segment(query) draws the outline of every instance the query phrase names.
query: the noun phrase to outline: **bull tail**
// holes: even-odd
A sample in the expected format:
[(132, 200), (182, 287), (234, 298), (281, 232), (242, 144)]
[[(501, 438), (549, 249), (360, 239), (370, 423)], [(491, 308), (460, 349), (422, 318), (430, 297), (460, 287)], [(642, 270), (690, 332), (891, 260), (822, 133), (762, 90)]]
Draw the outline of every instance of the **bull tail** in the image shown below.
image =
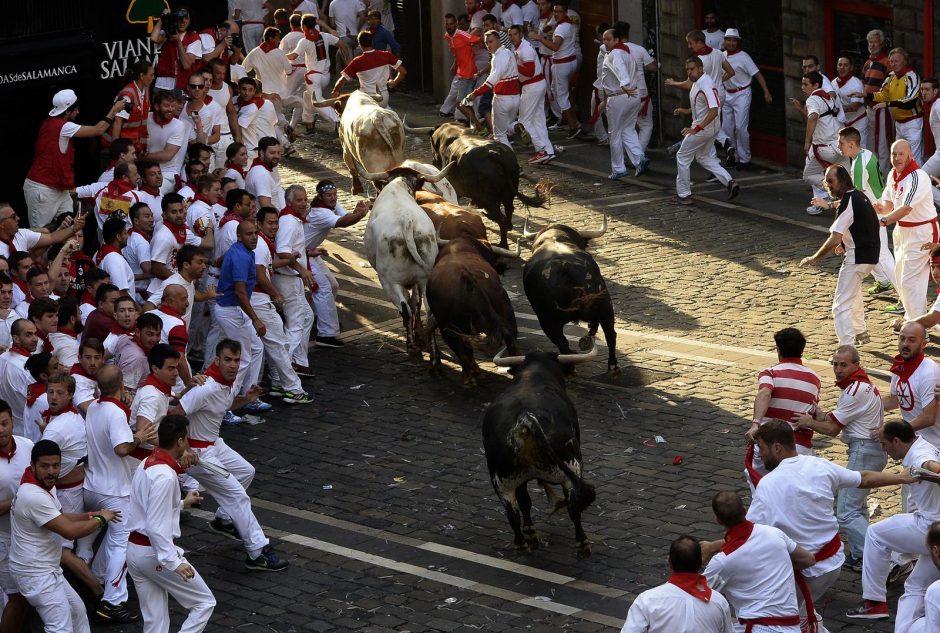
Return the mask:
[[(522, 411), (517, 418), (517, 424), (526, 427), (542, 454), (548, 456), (554, 465), (564, 472), (573, 485), (569, 500), (569, 506), (584, 509), (596, 499), (596, 492), (593, 485), (584, 480), (583, 476), (576, 474), (569, 466), (555, 451), (545, 434), (535, 414), (529, 411)], [(577, 438), (571, 438), (567, 444), (574, 454), (579, 453), (579, 444)]]
[(544, 180), (536, 184), (534, 196), (529, 196), (525, 194), (517, 188), (516, 196), (521, 202), (527, 206), (532, 207), (544, 208), (551, 202), (551, 194), (555, 184)]
[(389, 151), (391, 155), (395, 155), (397, 146), (389, 134), (389, 130), (385, 126), (379, 125), (375, 125), (374, 128), (379, 134), (388, 147)]
[(506, 318), (501, 318), (498, 311), (494, 306), (488, 293), (480, 291), (471, 271), (465, 268), (461, 274), (461, 280), (465, 296), (476, 296), (477, 300), (471, 302), (471, 304), (480, 307), (485, 324), (484, 329), (488, 336), (492, 332), (494, 340), (488, 342), (488, 347), (491, 342), (496, 348), (493, 352), (504, 346), (510, 349), (515, 348), (516, 333)]
[(413, 230), (406, 230), (404, 237), (406, 248), (413, 259), (424, 271), (429, 275), (434, 265), (434, 259), (431, 252), (422, 253), (416, 244)]

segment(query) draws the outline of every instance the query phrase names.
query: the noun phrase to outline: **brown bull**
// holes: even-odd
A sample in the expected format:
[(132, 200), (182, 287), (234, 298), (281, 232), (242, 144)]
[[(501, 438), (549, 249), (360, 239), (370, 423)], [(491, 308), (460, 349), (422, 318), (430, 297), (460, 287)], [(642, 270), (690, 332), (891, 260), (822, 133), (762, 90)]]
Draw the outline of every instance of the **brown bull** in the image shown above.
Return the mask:
[(485, 240), (487, 236), (486, 229), (481, 216), (474, 212), (447, 201), (438, 194), (425, 191), (418, 191), (415, 196), (418, 203), (432, 221), (440, 238), (447, 240), (463, 237), (480, 240)]

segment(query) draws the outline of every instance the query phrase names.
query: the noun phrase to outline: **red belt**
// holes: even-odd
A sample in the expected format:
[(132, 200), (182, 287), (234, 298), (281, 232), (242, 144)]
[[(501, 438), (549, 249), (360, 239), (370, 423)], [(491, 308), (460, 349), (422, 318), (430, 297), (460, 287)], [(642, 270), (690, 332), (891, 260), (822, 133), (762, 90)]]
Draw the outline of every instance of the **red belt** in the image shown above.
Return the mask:
[(210, 447), (215, 445), (215, 441), (207, 441), (190, 438), (189, 443), (190, 447), (201, 449)]
[(773, 616), (753, 618), (746, 619), (742, 618), (738, 618), (738, 622), (745, 625), (745, 633), (752, 633), (753, 625), (778, 626), (798, 626), (802, 623), (799, 615), (793, 616)]
[(566, 57), (560, 58), (553, 58), (552, 61), (553, 64), (567, 63), (568, 62), (574, 61), (578, 58), (574, 55)]
[(897, 224), (902, 227), (908, 228), (915, 227), (928, 224), (938, 224), (938, 218), (932, 218), (934, 219), (917, 222), (899, 221), (898, 220)]
[(751, 86), (751, 84), (747, 84), (749, 85), (743, 87), (737, 88), (726, 88), (726, 93), (728, 94), (732, 94), (745, 90), (749, 89)]
[(145, 535), (141, 533), (136, 531), (132, 531), (129, 535), (128, 539), (130, 543), (142, 546), (148, 546), (148, 547), (152, 545), (151, 540)]
[(525, 86), (536, 83), (545, 79), (543, 72), (539, 74), (527, 80), (521, 82), (521, 86)]
[(821, 164), (824, 169), (828, 169), (832, 164), (821, 157), (818, 151), (818, 148), (825, 147), (831, 147), (831, 145), (825, 144), (814, 144), (811, 148), (813, 155), (817, 161)]
[(299, 68), (305, 67), (307, 65), (305, 64), (292, 64), (292, 67)]
[(828, 559), (838, 554), (842, 547), (842, 542), (839, 533), (837, 532), (829, 543), (823, 546), (814, 556), (817, 563)]

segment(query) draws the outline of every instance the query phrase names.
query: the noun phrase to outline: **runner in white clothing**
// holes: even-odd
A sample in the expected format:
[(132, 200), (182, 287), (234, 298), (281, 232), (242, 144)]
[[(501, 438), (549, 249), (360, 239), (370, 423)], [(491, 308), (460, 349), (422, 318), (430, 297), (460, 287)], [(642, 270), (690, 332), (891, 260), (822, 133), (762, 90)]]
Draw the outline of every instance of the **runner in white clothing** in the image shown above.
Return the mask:
[[(389, 91), (397, 87), (403, 80), (407, 74), (407, 70), (397, 56), (387, 51), (377, 51), (372, 46), (372, 33), (368, 31), (362, 31), (357, 37), (362, 53), (351, 61), (342, 71), (335, 84), (332, 93), (333, 98), (338, 97), (342, 86), (348, 81), (359, 80), (359, 89), (366, 94), (374, 95), (378, 94), (382, 96), (380, 103), (383, 107), (388, 107)], [(391, 78), (392, 71), (396, 72), (395, 77)]]
[[(24, 471), (30, 464), (30, 453), (34, 444), (29, 438), (13, 435), (13, 420), (10, 407), (5, 401), (0, 400), (0, 458), (0, 497), (0, 507), (8, 507), (17, 491)], [(0, 617), (5, 626), (9, 625), (13, 631), (21, 631), (26, 623), (29, 612), (29, 605), (19, 592), (14, 578), (9, 569), (9, 553), (11, 542), (10, 513), (7, 511), (0, 514), (0, 552), (4, 552), (0, 559), (0, 590), (6, 599), (6, 604)]]
[[(290, 88), (290, 77), (298, 70), (293, 67), (286, 54), (279, 46), (281, 37), (280, 30), (274, 27), (269, 27), (264, 30), (262, 44), (248, 53), (243, 64), (247, 72), (254, 70), (256, 78), (260, 80), (264, 94), (274, 100), (279, 124), (290, 141), (294, 137), (294, 127), (300, 124), (303, 111), (303, 99), (293, 94)], [(290, 120), (286, 119), (285, 112), (291, 112)]]
[(259, 139), (257, 150), (258, 156), (253, 161), (246, 178), (245, 189), (256, 198), (258, 208), (270, 206), (280, 210), (286, 206), (285, 191), (281, 186), (280, 173), (278, 167), (281, 156), (281, 146), (276, 138), (270, 136)]
[(934, 387), (940, 383), (940, 368), (934, 360), (925, 357), (925, 351), (928, 340), (925, 326), (916, 322), (909, 322), (902, 327), (898, 337), (898, 353), (890, 369), (891, 375), (891, 385), (889, 394), (883, 398), (884, 411), (899, 409), (902, 419), (911, 425), (915, 432), (935, 446), (940, 446), (940, 428), (936, 423), (938, 415), (938, 403), (935, 398)]
[(540, 47), (551, 56), (551, 76), (550, 83), (551, 97), (562, 117), (567, 122), (569, 129), (568, 139), (573, 139), (584, 133), (577, 118), (576, 109), (572, 103), (570, 95), (571, 81), (578, 68), (578, 50), (577, 31), (568, 14), (568, 3), (556, 2), (553, 6), (554, 32), (549, 36), (540, 31), (533, 30), (529, 32), (530, 39), (539, 43)]
[(331, 107), (316, 107), (312, 104), (324, 101), (324, 91), (330, 86), (330, 47), (338, 48), (344, 59), (350, 56), (347, 44), (331, 29), (320, 30), (318, 21), (313, 16), (305, 16), (301, 23), (303, 30), (303, 37), (298, 40), (293, 50), (287, 55), (288, 59), (296, 63), (299, 56), (305, 69), (303, 80), (306, 88), (303, 98), (303, 119), (309, 134), (314, 128), (314, 114), (317, 114), (335, 125), (339, 123), (339, 114)]
[(236, 106), (238, 124), (241, 131), (241, 139), (251, 155), (256, 150), (261, 139), (267, 137), (278, 137), (278, 123), (277, 114), (273, 103), (261, 96), (257, 80), (249, 77), (244, 77), (237, 82), (239, 92)]
[(678, 538), (672, 542), (669, 554), (670, 577), (666, 583), (643, 592), (635, 600), (629, 610), (620, 633), (732, 633), (733, 627), (728, 602), (721, 594), (711, 589), (705, 577), (699, 573), (702, 565), (702, 550), (698, 541), (693, 537), (685, 535)]
[[(720, 103), (717, 90), (711, 79), (705, 74), (701, 56), (694, 56), (687, 59), (685, 66), (690, 87), (690, 108), (676, 108), (673, 112), (674, 117), (690, 113), (693, 117), (692, 125), (682, 130), (683, 139), (676, 156), (678, 172), (676, 180), (676, 194), (673, 199), (675, 204), (689, 205), (693, 204), (691, 192), (690, 169), (693, 160), (716, 176), (721, 183), (727, 187), (729, 201), (739, 194), (739, 186), (721, 165), (717, 157), (714, 145), (719, 129), (719, 119)], [(667, 80), (667, 85), (679, 85), (668, 83), (673, 80)]]
[(518, 74), (521, 84), (521, 92), (519, 100), (519, 121), (531, 138), (535, 153), (526, 161), (530, 164), (544, 164), (554, 159), (555, 151), (548, 134), (545, 119), (545, 110), (544, 106), (547, 84), (540, 59), (534, 48), (525, 38), (523, 29), (517, 25), (509, 28), (509, 36), (515, 48), (514, 52)]
[(501, 44), (498, 32), (489, 30), (485, 35), (485, 43), (492, 56), (490, 64), (490, 73), (484, 82), (464, 98), (460, 105), (468, 108), (472, 105), (472, 101), (488, 92), (493, 91), (493, 134), (495, 139), (510, 148), (508, 133), (519, 114), (520, 95), (521, 89), (517, 71), (517, 64), (514, 55)]
[(751, 160), (750, 139), (748, 127), (752, 97), (752, 85), (755, 80), (762, 89), (764, 102), (768, 104), (772, 103), (772, 96), (768, 88), (764, 77), (748, 53), (741, 48), (741, 38), (737, 29), (729, 28), (726, 32), (724, 38), (725, 49), (724, 56), (734, 71), (734, 75), (723, 83), (724, 95), (722, 102), (722, 129), (728, 140), (726, 166), (741, 165), (745, 167), (749, 166)]
[(617, 180), (628, 175), (624, 159), (625, 152), (634, 167), (636, 176), (642, 175), (648, 167), (649, 161), (641, 147), (637, 131), (637, 117), (642, 104), (637, 87), (633, 82), (636, 75), (636, 61), (628, 45), (622, 41), (620, 35), (613, 29), (609, 29), (602, 34), (605, 49), (608, 51), (601, 68), (601, 89), (603, 93), (602, 109), (607, 110), (611, 159), (611, 174), (608, 179)]
[[(911, 626), (910, 633), (929, 633), (940, 630), (940, 579), (929, 586), (924, 597), (924, 616), (914, 621)], [(934, 522), (928, 530), (926, 537), (926, 545), (934, 566), (940, 569), (940, 522)]]
[(836, 96), (836, 100), (844, 117), (843, 127), (853, 127), (858, 130), (862, 138), (866, 138), (868, 131), (868, 125), (864, 94), (864, 87), (861, 80), (855, 74), (855, 64), (849, 56), (842, 56), (837, 59), (837, 76), (831, 85)]
[[(838, 131), (840, 127), (837, 104), (823, 86), (822, 75), (817, 71), (804, 73), (801, 83), (801, 88), (806, 99), (805, 108), (795, 99), (790, 99), (807, 118), (807, 122), (803, 147), (806, 157), (803, 173), (803, 180), (812, 187), (813, 198), (828, 202), (831, 198), (823, 188), (823, 178), (828, 167), (834, 164), (848, 168), (847, 162), (838, 149)], [(815, 215), (822, 213), (823, 208), (814, 204), (805, 209), (808, 214)]]

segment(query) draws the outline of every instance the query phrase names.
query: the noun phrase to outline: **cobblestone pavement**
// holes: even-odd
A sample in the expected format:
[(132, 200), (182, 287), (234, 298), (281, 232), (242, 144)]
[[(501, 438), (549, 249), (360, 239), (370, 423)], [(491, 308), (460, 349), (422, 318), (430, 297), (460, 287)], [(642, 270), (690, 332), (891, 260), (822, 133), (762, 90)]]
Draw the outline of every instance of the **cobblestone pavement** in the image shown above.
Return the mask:
[[(807, 355), (824, 380), (826, 407), (838, 397), (826, 359), (836, 346), (829, 310), (838, 262), (833, 258), (814, 271), (796, 267), (824, 238), (827, 220), (804, 215), (808, 190), (793, 172), (747, 172), (739, 200), (726, 204), (723, 191), (695, 171), (697, 204), (689, 209), (669, 206), (675, 164), (661, 152), (653, 152), (653, 171), (647, 178), (610, 183), (607, 150), (561, 140), (567, 150), (551, 166), (523, 169), (526, 189), (543, 177), (556, 184), (552, 206), (532, 211), (535, 225), (559, 220), (582, 228), (595, 228), (606, 211), (611, 230), (592, 247), (615, 300), (623, 378), (607, 379), (603, 353), (595, 363), (580, 367), (568, 387), (581, 419), (587, 478), (597, 486), (597, 502), (585, 512), (584, 525), (595, 545), (591, 559), (575, 558), (573, 528), (566, 516), (549, 516), (539, 491), (534, 516), (543, 544), (535, 554), (513, 552), (509, 527), (487, 479), (479, 432), (483, 408), (507, 385), (508, 377), (487, 361), (480, 388), (466, 392), (453, 362), (443, 380), (430, 377), (426, 365), (407, 358), (400, 322), (361, 255), (362, 224), (333, 234), (330, 263), (340, 280), (345, 349), (312, 351), (314, 407), (279, 407), (262, 425), (225, 429), (226, 442), (253, 460), (258, 472), (251, 490), (259, 518), (293, 565), (283, 574), (252, 574), (243, 569), (240, 546), (207, 530), (211, 502), (186, 517), (182, 543), (220, 601), (210, 631), (617, 631), (635, 594), (665, 580), (668, 543), (687, 531), (709, 539), (721, 536), (709, 509), (710, 496), (722, 488), (748, 493), (741, 473), (744, 423), (749, 419), (757, 371), (774, 362), (772, 331), (793, 324), (809, 336)], [(322, 128), (281, 168), (284, 184), (336, 178), (346, 207), (354, 206), (337, 141)], [(890, 631), (891, 623), (858, 624), (840, 616), (860, 595), (860, 575), (846, 571), (821, 608), (830, 631)], [(884, 377), (895, 348), (883, 300), (867, 303), (872, 343), (863, 350), (864, 364)], [(550, 348), (521, 292), (520, 265), (514, 264), (503, 280), (518, 312), (523, 349)], [(392, 104), (408, 112), (411, 125), (436, 124), (436, 105), (424, 96), (394, 95)], [(898, 491), (890, 489), (871, 495), (878, 519), (898, 510)], [(408, 155), (430, 161), (427, 138), (410, 138)], [(821, 441), (819, 454), (845, 463), (842, 443)], [(518, 208), (513, 242), (521, 229), (524, 211)], [(569, 325), (568, 334), (576, 338), (584, 329)]]

